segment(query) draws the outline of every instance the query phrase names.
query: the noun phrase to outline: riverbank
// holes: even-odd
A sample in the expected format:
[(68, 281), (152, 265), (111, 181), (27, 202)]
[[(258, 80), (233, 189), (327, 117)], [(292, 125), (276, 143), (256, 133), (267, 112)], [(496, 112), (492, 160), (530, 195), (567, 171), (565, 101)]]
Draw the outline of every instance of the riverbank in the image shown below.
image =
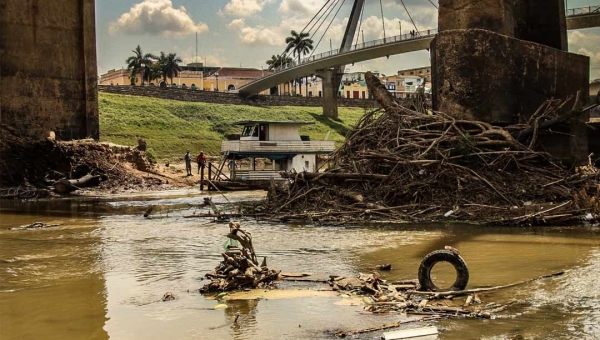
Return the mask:
[(186, 102), (145, 97), (112, 94), (99, 92), (99, 100), (101, 141), (125, 145), (136, 145), (138, 137), (145, 139), (151, 154), (158, 160), (176, 160), (182, 158), (187, 148), (195, 154), (202, 150), (209, 155), (219, 156), (221, 144), (228, 134), (240, 134), (240, 128), (232, 123), (243, 120), (300, 121), (315, 121), (315, 125), (304, 126), (300, 130), (301, 134), (310, 136), (311, 140), (324, 140), (329, 132), (329, 140), (335, 141), (338, 146), (342, 144), (347, 133), (358, 121), (365, 112), (364, 109), (340, 107), (339, 112), (339, 119), (333, 119), (322, 116), (322, 109), (314, 107), (264, 107), (193, 102)]

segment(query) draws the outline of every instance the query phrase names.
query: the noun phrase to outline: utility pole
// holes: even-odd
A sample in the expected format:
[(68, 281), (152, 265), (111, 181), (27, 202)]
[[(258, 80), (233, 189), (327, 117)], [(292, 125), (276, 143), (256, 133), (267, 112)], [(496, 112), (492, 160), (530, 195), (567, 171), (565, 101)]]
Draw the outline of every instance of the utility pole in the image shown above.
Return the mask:
[(400, 37), (402, 35), (401, 22), (399, 19), (399, 27)]

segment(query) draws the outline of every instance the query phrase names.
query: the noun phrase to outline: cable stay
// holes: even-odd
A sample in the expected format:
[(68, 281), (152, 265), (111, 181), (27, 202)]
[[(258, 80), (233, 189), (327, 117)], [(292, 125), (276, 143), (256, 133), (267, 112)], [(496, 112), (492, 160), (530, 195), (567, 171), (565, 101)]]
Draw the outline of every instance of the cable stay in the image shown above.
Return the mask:
[(332, 18), (329, 24), (323, 33), (320, 39), (314, 49), (312, 50), (310, 56), (309, 54), (309, 58), (313, 55), (315, 50), (317, 49), (327, 32), (331, 26), (333, 22), (337, 16), (339, 12), (343, 6), (346, 0), (343, 0), (337, 10), (335, 14)]

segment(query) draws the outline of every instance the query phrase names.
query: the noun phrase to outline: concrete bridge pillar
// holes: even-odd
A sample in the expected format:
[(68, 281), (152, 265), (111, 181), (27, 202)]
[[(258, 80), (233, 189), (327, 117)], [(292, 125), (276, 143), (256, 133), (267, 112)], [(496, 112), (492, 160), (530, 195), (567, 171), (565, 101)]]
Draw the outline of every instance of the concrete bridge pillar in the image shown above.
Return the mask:
[(97, 76), (95, 18), (95, 0), (58, 0), (46, 1), (0, 0), (0, 123), (9, 125), (16, 129), (20, 134), (44, 139), (48, 130), (55, 131), (57, 138), (64, 140), (88, 138), (99, 139), (99, 124), (97, 90)]
[[(545, 100), (552, 98), (566, 98), (580, 91), (585, 102), (589, 94), (589, 68), (590, 62), (588, 57), (567, 52), (566, 23), (564, 7), (564, 0), (439, 0), (439, 33), (431, 45), (433, 96), (433, 108), (463, 118), (480, 120), (499, 125), (508, 125), (526, 121)], [(577, 162), (587, 161), (586, 135), (585, 130), (580, 128), (582, 121), (564, 127), (567, 134), (542, 137), (544, 148), (559, 157)], [(576, 137), (568, 137), (569, 131)]]
[(323, 115), (327, 117), (334, 118), (338, 118), (338, 96), (339, 88), (342, 76), (337, 68), (335, 69), (331, 69), (318, 71), (316, 75), (323, 79), (322, 80), (323, 106)]

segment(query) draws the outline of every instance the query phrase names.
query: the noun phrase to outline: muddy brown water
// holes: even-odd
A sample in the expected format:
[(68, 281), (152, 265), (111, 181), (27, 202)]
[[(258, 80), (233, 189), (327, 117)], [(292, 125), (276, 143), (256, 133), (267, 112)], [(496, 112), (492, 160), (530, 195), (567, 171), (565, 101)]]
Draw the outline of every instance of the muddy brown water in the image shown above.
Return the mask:
[[(329, 331), (365, 328), (399, 320), (397, 315), (380, 316), (361, 314), (362, 306), (353, 306), (342, 297), (322, 293), (277, 295), (256, 300), (215, 301), (198, 294), (202, 276), (217, 265), (227, 229), (226, 224), (182, 217), (201, 210), (198, 206), (204, 194), (191, 190), (147, 194), (45, 201), (0, 201), (0, 339), (333, 339)], [(368, 271), (379, 264), (392, 263), (393, 270), (384, 274), (386, 279), (414, 279), (422, 256), (447, 244), (458, 248), (469, 266), (471, 277), (469, 288), (506, 284), (561, 270), (568, 271), (564, 276), (482, 296), (484, 303), (520, 301), (495, 320), (449, 320), (432, 323), (441, 329), (440, 339), (503, 339), (516, 335), (534, 339), (600, 339), (600, 230), (592, 227), (530, 228), (485, 228), (467, 225), (397, 225), (348, 227), (281, 225), (245, 221), (243, 225), (253, 233), (257, 251), (268, 258), (269, 267), (291, 272), (309, 272), (321, 277), (329, 274), (350, 275)], [(37, 221), (63, 224), (53, 229), (13, 231), (7, 229)], [(260, 199), (262, 193), (245, 192), (227, 195), (231, 201)], [(149, 204), (160, 204), (164, 209), (146, 220), (140, 216)], [(280, 287), (318, 290), (322, 285), (283, 282)], [(435, 271), (438, 283), (443, 284), (451, 279), (452, 270), (448, 268)], [(178, 299), (168, 302), (157, 302), (168, 290)], [(373, 332), (357, 338), (378, 339), (382, 332)], [(229, 305), (226, 310), (212, 310), (219, 302)], [(225, 202), (222, 196), (214, 195), (214, 202)], [(241, 314), (237, 325), (233, 321), (237, 312)]]

